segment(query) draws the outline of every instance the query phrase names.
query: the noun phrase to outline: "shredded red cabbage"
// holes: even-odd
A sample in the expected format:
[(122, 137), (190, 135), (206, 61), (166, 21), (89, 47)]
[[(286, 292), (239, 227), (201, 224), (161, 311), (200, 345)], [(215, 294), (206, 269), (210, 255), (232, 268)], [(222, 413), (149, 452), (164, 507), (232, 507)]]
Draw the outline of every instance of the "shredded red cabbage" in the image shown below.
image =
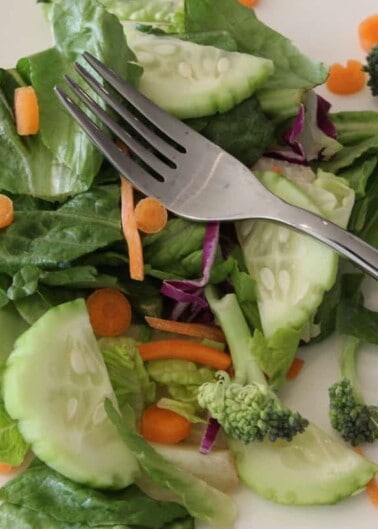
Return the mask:
[(208, 454), (211, 450), (215, 442), (217, 436), (220, 429), (220, 425), (216, 419), (210, 417), (207, 422), (206, 428), (202, 438), (199, 451), (203, 454)]
[(218, 222), (213, 222), (206, 225), (205, 235), (203, 245), (202, 268), (202, 277), (195, 280), (164, 280), (161, 289), (161, 293), (177, 302), (171, 315), (172, 319), (178, 319), (183, 312), (190, 306), (192, 307), (192, 313), (190, 319), (194, 319), (199, 310), (208, 308), (207, 302), (203, 295), (203, 289), (209, 281), (211, 269), (214, 262), (215, 257), (219, 240), (219, 232), (220, 226)]
[(333, 122), (331, 121), (330, 116), (331, 103), (325, 99), (318, 95), (317, 96), (317, 105), (318, 103), (317, 112), (317, 123), (320, 130), (321, 130), (328, 136), (335, 139), (337, 138), (337, 130)]
[(297, 114), (289, 129), (283, 135), (283, 139), (290, 148), (283, 148), (269, 153), (269, 155), (291, 162), (303, 164), (309, 161), (325, 157), (327, 158), (338, 151), (338, 145), (335, 140), (336, 136), (336, 129), (329, 117), (329, 112), (331, 107), (330, 103), (323, 98), (313, 92), (309, 92), (306, 96), (303, 104), (301, 104)]

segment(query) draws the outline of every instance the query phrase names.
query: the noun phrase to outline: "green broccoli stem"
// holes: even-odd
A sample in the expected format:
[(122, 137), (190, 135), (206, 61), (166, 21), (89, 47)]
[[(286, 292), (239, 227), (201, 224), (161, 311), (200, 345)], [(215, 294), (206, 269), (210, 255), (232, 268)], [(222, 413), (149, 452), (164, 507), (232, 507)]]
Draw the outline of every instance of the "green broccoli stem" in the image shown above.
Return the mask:
[(231, 353), (235, 375), (234, 381), (244, 385), (251, 383), (256, 383), (267, 386), (266, 378), (254, 358), (251, 348), (251, 334), (247, 323), (241, 310), (235, 294), (228, 294), (219, 299), (215, 286), (209, 285), (205, 288), (205, 295), (211, 309), (223, 330)]
[(352, 336), (347, 336), (343, 345), (341, 353), (340, 362), (340, 367), (341, 373), (343, 377), (349, 380), (353, 387), (353, 390), (356, 401), (360, 404), (365, 404), (360, 385), (357, 372), (357, 353), (361, 343), (359, 339)]

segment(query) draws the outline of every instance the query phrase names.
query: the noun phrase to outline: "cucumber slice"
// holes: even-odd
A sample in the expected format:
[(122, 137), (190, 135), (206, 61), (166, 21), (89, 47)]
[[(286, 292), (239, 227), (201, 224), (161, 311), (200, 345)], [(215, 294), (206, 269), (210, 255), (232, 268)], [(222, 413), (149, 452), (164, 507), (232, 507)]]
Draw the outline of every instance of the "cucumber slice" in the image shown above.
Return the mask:
[(243, 483), (263, 497), (269, 500), (284, 504), (299, 505), (333, 504), (362, 489), (374, 476), (378, 469), (377, 465), (369, 461), (345, 445), (337, 441), (311, 423), (303, 434), (298, 435), (290, 442), (281, 441), (246, 444), (233, 440), (229, 440), (231, 449), (234, 455), (239, 476)]
[(128, 43), (144, 70), (139, 82), (139, 89), (162, 108), (179, 118), (184, 119), (210, 115), (220, 112), (225, 112), (249, 97), (264, 84), (267, 79), (273, 72), (273, 62), (267, 59), (237, 52), (230, 52), (210, 46), (204, 46), (172, 37), (147, 34), (134, 29), (130, 23), (124, 23)]
[[(263, 331), (266, 337), (271, 337), (277, 330), (290, 327), (300, 330), (314, 313), (321, 302), (325, 291), (331, 288), (336, 278), (338, 259), (337, 255), (326, 246), (309, 237), (270, 222), (243, 221), (237, 224), (237, 232), (248, 270), (257, 282), (258, 304)], [(268, 172), (262, 174), (262, 182), (274, 193), (291, 203), (323, 216), (325, 216), (308, 194), (278, 173)]]
[(115, 397), (106, 369), (90, 324), (84, 300), (80, 299), (53, 308), (46, 313), (16, 341), (15, 347), (8, 360), (3, 382), (4, 400), (7, 411), (12, 418), (19, 421), (19, 428), (23, 436), (37, 456), (49, 466), (72, 480), (101, 488), (122, 488), (133, 482), (139, 470), (135, 457), (125, 445), (105, 413), (103, 402), (107, 396), (115, 403)]

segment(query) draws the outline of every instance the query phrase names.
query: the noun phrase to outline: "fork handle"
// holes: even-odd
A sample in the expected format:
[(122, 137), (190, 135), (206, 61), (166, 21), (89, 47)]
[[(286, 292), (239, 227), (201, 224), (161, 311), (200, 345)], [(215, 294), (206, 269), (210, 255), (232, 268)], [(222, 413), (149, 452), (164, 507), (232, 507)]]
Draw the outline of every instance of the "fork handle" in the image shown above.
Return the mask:
[(374, 279), (378, 280), (378, 250), (353, 234), (335, 224), (305, 210), (299, 210), (298, 208), (286, 203), (282, 203), (275, 215), (269, 216), (269, 220), (275, 221), (288, 226), (298, 231), (305, 233), (322, 242), (350, 260)]

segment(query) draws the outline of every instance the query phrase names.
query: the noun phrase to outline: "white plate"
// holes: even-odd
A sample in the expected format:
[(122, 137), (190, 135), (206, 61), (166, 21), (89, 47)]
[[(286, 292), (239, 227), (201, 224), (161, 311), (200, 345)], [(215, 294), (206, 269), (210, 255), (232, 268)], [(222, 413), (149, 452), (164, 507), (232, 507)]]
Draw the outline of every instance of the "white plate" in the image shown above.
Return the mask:
[[(345, 63), (349, 58), (363, 60), (365, 55), (359, 45), (357, 30), (359, 22), (369, 15), (378, 14), (377, 0), (320, 0), (313, 2), (298, 0), (261, 0), (256, 12), (261, 19), (293, 40), (301, 50), (314, 58), (328, 63), (337, 62)], [(240, 515), (236, 529), (357, 529), (372, 529), (377, 527), (378, 508), (372, 506), (364, 492), (335, 506), (309, 507), (291, 507), (276, 505), (261, 499), (249, 490), (241, 490), (234, 496), (240, 507)], [(329, 431), (327, 412), (327, 388), (338, 377), (337, 359), (340, 341), (334, 338), (320, 345), (307, 348), (302, 354), (306, 361), (304, 370), (295, 382), (288, 385), (283, 394), (288, 404), (298, 408), (304, 415)], [(50, 30), (34, 0), (14, 0), (8, 3), (3, 0), (0, 5), (0, 67), (12, 67), (20, 57), (43, 49), (51, 44)], [(368, 401), (378, 403), (378, 349), (367, 345), (361, 355), (361, 377)], [(319, 92), (333, 103), (333, 110), (378, 109), (378, 98), (374, 101), (367, 88), (356, 96), (336, 97), (320, 87)], [(366, 302), (372, 308), (378, 309), (378, 294), (371, 281), (366, 289), (367, 295)], [(368, 455), (378, 463), (378, 446), (369, 449)]]

